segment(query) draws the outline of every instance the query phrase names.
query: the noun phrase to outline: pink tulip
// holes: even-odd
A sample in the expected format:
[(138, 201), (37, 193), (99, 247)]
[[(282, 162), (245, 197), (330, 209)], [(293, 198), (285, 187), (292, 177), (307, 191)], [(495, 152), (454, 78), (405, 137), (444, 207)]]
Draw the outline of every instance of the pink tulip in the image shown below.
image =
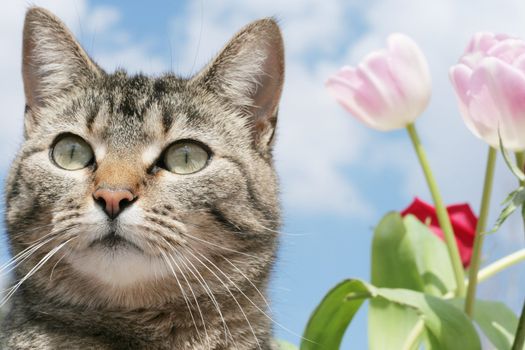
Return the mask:
[(346, 66), (333, 76), (328, 79), (326, 86), (340, 104), (361, 121), (370, 127), (382, 131), (386, 131), (405, 127), (416, 119), (428, 105), (431, 89), (431, 78), (425, 57), (415, 42), (405, 35), (396, 33), (390, 35), (387, 39), (387, 49), (371, 52), (360, 62), (356, 68)]
[(472, 39), (459, 63), (450, 68), (450, 77), (458, 99), (462, 116), (467, 126), (475, 135), (494, 147), (499, 148), (498, 128), (505, 147), (514, 151), (525, 150), (525, 41), (500, 34), (496, 35), (491, 33), (477, 33)]

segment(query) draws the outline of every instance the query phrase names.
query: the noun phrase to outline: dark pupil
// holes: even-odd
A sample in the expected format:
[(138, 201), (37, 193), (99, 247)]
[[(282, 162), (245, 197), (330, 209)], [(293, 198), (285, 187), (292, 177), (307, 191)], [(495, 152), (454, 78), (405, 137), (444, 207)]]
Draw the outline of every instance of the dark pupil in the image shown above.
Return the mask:
[(189, 159), (189, 150), (187, 146), (184, 146), (183, 150), (184, 154), (185, 163), (187, 164)]
[(70, 152), (70, 159), (72, 160), (74, 159), (74, 155), (78, 146), (77, 144), (73, 144), (69, 147), (71, 147)]

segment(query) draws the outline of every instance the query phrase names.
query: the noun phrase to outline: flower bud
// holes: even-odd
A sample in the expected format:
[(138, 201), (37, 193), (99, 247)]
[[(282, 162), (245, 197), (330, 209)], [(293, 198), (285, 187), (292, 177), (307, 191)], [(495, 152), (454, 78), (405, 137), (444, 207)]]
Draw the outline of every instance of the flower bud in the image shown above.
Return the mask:
[(326, 81), (326, 86), (340, 104), (344, 107), (353, 115), (370, 127), (382, 131), (387, 131), (402, 128), (413, 122), (424, 111), (428, 104), (431, 92), (431, 81), (430, 74), (425, 57), (415, 42), (405, 35), (396, 33), (390, 35), (387, 39), (387, 48), (382, 50), (369, 53), (356, 68), (350, 67), (344, 67), (337, 73)]
[(459, 63), (450, 68), (450, 77), (459, 102), (461, 114), (468, 128), (477, 136), (493, 147), (499, 148), (499, 139), (498, 130), (505, 147), (514, 151), (520, 151), (525, 149), (525, 41), (503, 35), (497, 35), (490, 33), (477, 33), (472, 39)]

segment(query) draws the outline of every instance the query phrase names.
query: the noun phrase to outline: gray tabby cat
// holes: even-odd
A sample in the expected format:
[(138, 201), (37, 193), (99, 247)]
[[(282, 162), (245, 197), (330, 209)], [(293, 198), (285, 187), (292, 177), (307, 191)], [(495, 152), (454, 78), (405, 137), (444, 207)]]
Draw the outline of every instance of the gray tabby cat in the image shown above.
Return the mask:
[(275, 255), (280, 221), (277, 180), (272, 160), (272, 149), (284, 71), (283, 44), (279, 28), (272, 19), (257, 20), (239, 32), (213, 61), (195, 76), (187, 79), (168, 74), (155, 78), (138, 75), (129, 76), (122, 70), (109, 75), (92, 61), (60, 20), (42, 8), (30, 8), (26, 15), (23, 43), (23, 73), (26, 101), (24, 142), (10, 171), (6, 192), (8, 233), (17, 282), (10, 292), (11, 309), (2, 326), (0, 340), (3, 349), (272, 349), (270, 319), (265, 292)]

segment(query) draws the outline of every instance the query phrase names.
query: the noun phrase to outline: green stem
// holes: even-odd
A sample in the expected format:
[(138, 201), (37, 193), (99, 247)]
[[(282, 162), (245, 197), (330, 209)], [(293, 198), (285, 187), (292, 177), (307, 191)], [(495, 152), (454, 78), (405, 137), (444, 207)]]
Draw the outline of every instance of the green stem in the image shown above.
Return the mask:
[(439, 224), (444, 234), (445, 241), (451, 261), (457, 287), (456, 292), (456, 296), (464, 296), (465, 292), (464, 275), (464, 270), (460, 258), (452, 226), (446, 209), (444, 205), (435, 180), (432, 173), (425, 153), (415, 128), (414, 124), (410, 124), (406, 127), (422, 168), (428, 185), (433, 199)]
[(504, 270), (520, 262), (525, 261), (525, 248), (511, 254), (500, 259), (479, 271), (477, 279), (479, 283), (484, 281)]
[[(515, 152), (516, 162), (518, 167), (522, 172), (524, 171), (525, 157), (525, 153), (522, 151), (517, 151), (519, 152)], [(520, 181), (520, 184), (523, 185), (523, 182)]]
[(524, 303), (517, 330), (512, 348), (512, 350), (522, 350), (525, 344), (525, 301)]
[[(524, 303), (519, 321), (513, 345), (511, 350), (522, 350), (525, 344), (525, 300)], [(519, 151), (521, 152), (516, 152), (516, 159), (517, 165), (522, 172), (524, 169), (525, 159), (525, 155), (523, 151)], [(525, 203), (522, 208), (522, 214), (524, 226), (525, 228)], [(524, 181), (520, 181), (520, 185), (522, 186), (525, 184)]]
[(478, 272), (479, 271), (484, 237), (483, 233), (485, 232), (488, 214), (494, 175), (495, 164), (497, 152), (495, 148), (489, 147), (484, 181), (482, 198), (478, 222), (476, 228), (475, 237), (472, 256), (470, 264), (469, 275), (469, 280), (465, 305), (465, 313), (471, 317), (472, 317), (476, 295)]
[[(525, 260), (525, 249), (522, 249), (500, 259), (479, 271), (477, 278), (478, 284), (488, 279), (502, 271)], [(454, 297), (454, 292), (449, 292), (442, 297), (445, 299), (449, 299)], [(466, 287), (468, 287), (469, 280), (465, 280)]]
[(416, 347), (420, 344), (420, 339), (425, 329), (425, 325), (423, 320), (419, 319), (410, 332), (406, 339), (402, 348), (404, 350), (408, 350), (419, 349)]

